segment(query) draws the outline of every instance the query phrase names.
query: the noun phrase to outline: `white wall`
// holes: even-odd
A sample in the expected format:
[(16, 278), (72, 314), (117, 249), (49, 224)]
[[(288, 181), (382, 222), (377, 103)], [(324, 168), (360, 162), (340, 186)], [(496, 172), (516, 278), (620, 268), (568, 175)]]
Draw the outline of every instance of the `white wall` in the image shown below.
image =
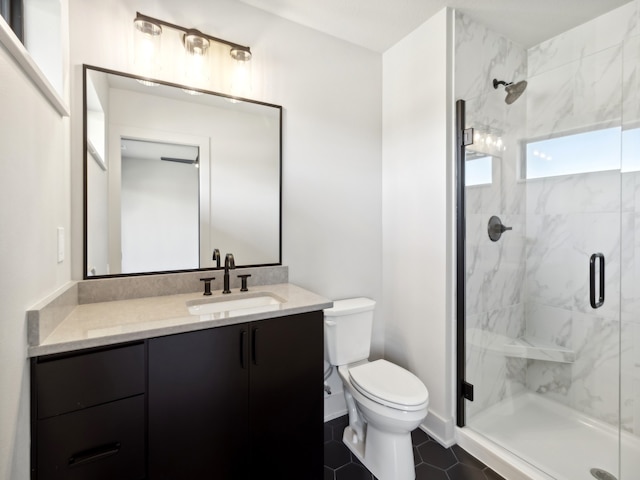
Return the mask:
[(2, 122), (0, 130), (0, 262), (2, 268), (0, 275), (0, 479), (25, 480), (30, 476), (29, 459), (30, 436), (29, 432), (30, 400), (25, 311), (35, 303), (52, 292), (70, 279), (69, 247), (66, 248), (66, 261), (57, 264), (57, 227), (64, 227), (68, 245), (70, 221), (69, 210), (69, 121), (61, 117), (0, 45), (0, 104), (2, 108)]
[(385, 356), (415, 373), (426, 385), (429, 391), (429, 414), (425, 422), (431, 434), (447, 443), (453, 440), (452, 357), (453, 313), (451, 307), (454, 240), (451, 233), (452, 205), (452, 177), (451, 150), (449, 140), (451, 65), (450, 57), (451, 13), (444, 9), (383, 54), (383, 287), (385, 298)]
[[(283, 106), (283, 264), (288, 266), (290, 281), (332, 299), (367, 296), (379, 302), (374, 326), (373, 357), (383, 354), (382, 280), (381, 153), (381, 109), (382, 55), (367, 50), (231, 0), (114, 0), (106, 3), (89, 0), (70, 0), (72, 92), (72, 214), (74, 251), (73, 274), (76, 279), (82, 277), (82, 141), (81, 64), (85, 63), (114, 70), (136, 73), (132, 58), (133, 20), (136, 11), (180, 25), (197, 28), (206, 33), (250, 46), (253, 53), (252, 67), (253, 87), (251, 98)], [(179, 72), (165, 64), (160, 76), (165, 80), (182, 83)], [(102, 40), (86, 42), (86, 37)]]

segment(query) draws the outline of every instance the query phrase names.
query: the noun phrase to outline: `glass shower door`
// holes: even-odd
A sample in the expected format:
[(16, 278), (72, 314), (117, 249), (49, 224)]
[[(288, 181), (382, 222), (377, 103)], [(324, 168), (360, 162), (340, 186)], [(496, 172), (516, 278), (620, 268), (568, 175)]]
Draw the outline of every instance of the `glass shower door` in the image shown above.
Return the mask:
[(504, 95), (494, 91), (466, 101), (466, 128), (473, 128), (473, 144), (465, 148), (465, 352), (466, 382), (473, 385), (473, 401), (466, 400), (466, 425), (553, 477), (566, 480), (587, 478), (632, 480), (638, 471), (620, 470), (620, 430), (621, 398), (621, 274), (630, 265), (621, 263), (624, 241), (621, 233), (633, 215), (623, 203), (622, 150), (622, 56), (620, 48), (610, 48), (555, 69), (540, 67), (530, 75), (525, 93), (511, 105), (504, 104)]

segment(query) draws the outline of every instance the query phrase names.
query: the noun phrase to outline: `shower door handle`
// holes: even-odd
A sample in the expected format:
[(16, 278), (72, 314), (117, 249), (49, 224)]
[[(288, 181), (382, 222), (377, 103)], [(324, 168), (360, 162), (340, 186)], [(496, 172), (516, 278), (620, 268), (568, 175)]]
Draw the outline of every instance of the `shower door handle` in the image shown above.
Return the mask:
[[(605, 259), (603, 253), (596, 253), (591, 255), (590, 260), (590, 301), (591, 307), (595, 309), (599, 308), (604, 304), (605, 298)], [(596, 263), (599, 263), (599, 282), (598, 297), (596, 302)]]

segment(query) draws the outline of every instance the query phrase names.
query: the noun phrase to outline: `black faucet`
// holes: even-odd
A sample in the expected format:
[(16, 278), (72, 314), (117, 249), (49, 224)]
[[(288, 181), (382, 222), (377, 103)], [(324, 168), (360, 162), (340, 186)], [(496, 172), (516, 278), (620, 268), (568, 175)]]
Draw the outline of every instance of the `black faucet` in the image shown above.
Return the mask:
[(224, 288), (222, 293), (225, 294), (231, 293), (229, 286), (229, 269), (235, 269), (235, 262), (233, 254), (227, 253), (225, 258), (224, 273)]
[(215, 261), (216, 261), (216, 268), (220, 269), (220, 253), (219, 249), (215, 248), (213, 251), (212, 260)]

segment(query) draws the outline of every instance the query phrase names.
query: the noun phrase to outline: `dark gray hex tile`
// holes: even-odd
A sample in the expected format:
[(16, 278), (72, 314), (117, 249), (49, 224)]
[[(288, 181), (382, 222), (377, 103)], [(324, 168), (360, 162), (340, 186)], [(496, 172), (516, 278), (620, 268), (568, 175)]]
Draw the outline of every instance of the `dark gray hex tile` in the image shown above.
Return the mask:
[(326, 465), (324, 468), (324, 474), (323, 479), (326, 480), (335, 480), (334, 471), (328, 467)]
[(423, 463), (417, 466), (415, 471), (416, 473), (416, 480), (449, 480), (446, 473), (444, 471), (432, 466)]
[(471, 466), (459, 463), (447, 470), (447, 473), (450, 480), (487, 480), (482, 470)]
[(353, 452), (349, 452), (351, 453), (351, 463), (353, 463), (364, 466), (363, 464), (356, 456)]
[(417, 429), (416, 429), (411, 432), (412, 444), (415, 446), (421, 445), (421, 444), (425, 443), (430, 440), (429, 436), (422, 430), (419, 428)]
[(333, 440), (333, 429), (328, 423), (324, 423), (324, 441), (325, 443), (329, 441)]
[(372, 480), (373, 476), (364, 466), (355, 463), (351, 463), (336, 470), (335, 475), (335, 480)]
[(450, 449), (446, 449), (436, 442), (428, 442), (419, 446), (418, 450), (423, 462), (441, 469), (445, 470), (458, 463), (458, 460)]
[(324, 444), (324, 465), (334, 469), (339, 468), (351, 462), (351, 454), (347, 447), (342, 443), (334, 440)]
[(414, 446), (413, 449), (414, 462), (414, 466), (416, 466), (423, 462), (418, 451), (417, 447)]

